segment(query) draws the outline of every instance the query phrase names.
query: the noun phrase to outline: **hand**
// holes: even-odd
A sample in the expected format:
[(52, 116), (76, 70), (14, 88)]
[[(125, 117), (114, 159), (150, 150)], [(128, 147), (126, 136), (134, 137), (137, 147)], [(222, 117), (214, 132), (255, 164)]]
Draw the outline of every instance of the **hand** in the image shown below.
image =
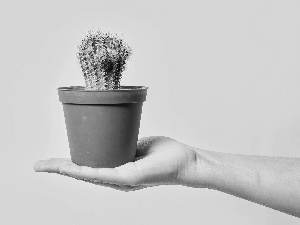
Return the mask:
[(157, 185), (165, 185), (169, 184), (180, 185), (192, 185), (194, 178), (192, 177), (196, 176), (199, 160), (199, 155), (195, 149), (167, 137), (146, 137), (148, 138), (143, 138), (138, 141), (135, 162), (131, 162), (115, 168), (94, 168), (76, 165), (69, 159), (51, 159), (39, 161), (35, 164), (34, 169), (37, 172), (45, 172), (56, 173), (93, 183), (111, 187), (120, 190), (129, 191)]

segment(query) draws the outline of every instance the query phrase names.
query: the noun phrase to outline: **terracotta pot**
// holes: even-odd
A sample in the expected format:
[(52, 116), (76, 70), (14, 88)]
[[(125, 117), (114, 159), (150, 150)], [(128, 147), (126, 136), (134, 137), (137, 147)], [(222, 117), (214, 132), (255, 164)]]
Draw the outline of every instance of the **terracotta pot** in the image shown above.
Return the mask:
[(79, 86), (73, 86), (58, 88), (59, 99), (62, 103), (63, 107), (71, 156), (71, 160), (78, 165), (98, 168), (103, 167), (116, 167), (134, 160), (136, 151), (142, 108), (143, 102), (146, 100), (147, 88), (140, 86), (123, 86), (117, 90), (92, 91), (88, 91)]

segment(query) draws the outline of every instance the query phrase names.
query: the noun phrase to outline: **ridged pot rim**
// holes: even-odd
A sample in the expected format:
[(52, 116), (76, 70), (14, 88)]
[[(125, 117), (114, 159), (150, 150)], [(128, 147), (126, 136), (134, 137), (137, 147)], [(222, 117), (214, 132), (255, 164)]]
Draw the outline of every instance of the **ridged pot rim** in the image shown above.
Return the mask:
[(141, 90), (148, 89), (148, 87), (142, 86), (120, 86), (120, 89), (101, 90), (86, 90), (84, 86), (70, 86), (66, 87), (61, 87), (57, 88), (57, 90), (68, 91), (72, 91), (89, 92), (111, 92), (128, 91)]
[(87, 90), (82, 86), (71, 86), (67, 87), (61, 87), (57, 88), (59, 96), (59, 100), (64, 104), (113, 104), (136, 103), (143, 103), (146, 99), (147, 91), (148, 87), (140, 86), (121, 86), (120, 89), (106, 90)]

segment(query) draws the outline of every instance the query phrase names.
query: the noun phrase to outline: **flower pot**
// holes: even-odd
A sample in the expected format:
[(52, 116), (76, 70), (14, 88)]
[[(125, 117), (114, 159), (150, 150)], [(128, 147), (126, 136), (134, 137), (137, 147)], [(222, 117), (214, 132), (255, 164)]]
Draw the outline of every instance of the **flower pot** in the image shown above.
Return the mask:
[(136, 152), (137, 143), (143, 102), (146, 100), (147, 88), (139, 86), (121, 86), (121, 88), (116, 90), (90, 91), (85, 90), (84, 87), (76, 86), (58, 88), (59, 100), (62, 101), (71, 156), (71, 160), (78, 165), (98, 168), (103, 167), (116, 167), (134, 160)]

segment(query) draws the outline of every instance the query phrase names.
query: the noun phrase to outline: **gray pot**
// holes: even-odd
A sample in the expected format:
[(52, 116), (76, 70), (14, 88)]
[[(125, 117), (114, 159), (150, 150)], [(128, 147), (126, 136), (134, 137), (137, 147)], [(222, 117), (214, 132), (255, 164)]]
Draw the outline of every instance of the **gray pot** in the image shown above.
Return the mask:
[(103, 167), (116, 167), (134, 160), (136, 151), (142, 108), (143, 103), (146, 99), (147, 91), (147, 87), (137, 86), (121, 86), (121, 88), (116, 90), (90, 91), (84, 90), (84, 87), (76, 86), (58, 88), (59, 99), (62, 103), (63, 107), (71, 156), (71, 160), (78, 165), (98, 168)]

